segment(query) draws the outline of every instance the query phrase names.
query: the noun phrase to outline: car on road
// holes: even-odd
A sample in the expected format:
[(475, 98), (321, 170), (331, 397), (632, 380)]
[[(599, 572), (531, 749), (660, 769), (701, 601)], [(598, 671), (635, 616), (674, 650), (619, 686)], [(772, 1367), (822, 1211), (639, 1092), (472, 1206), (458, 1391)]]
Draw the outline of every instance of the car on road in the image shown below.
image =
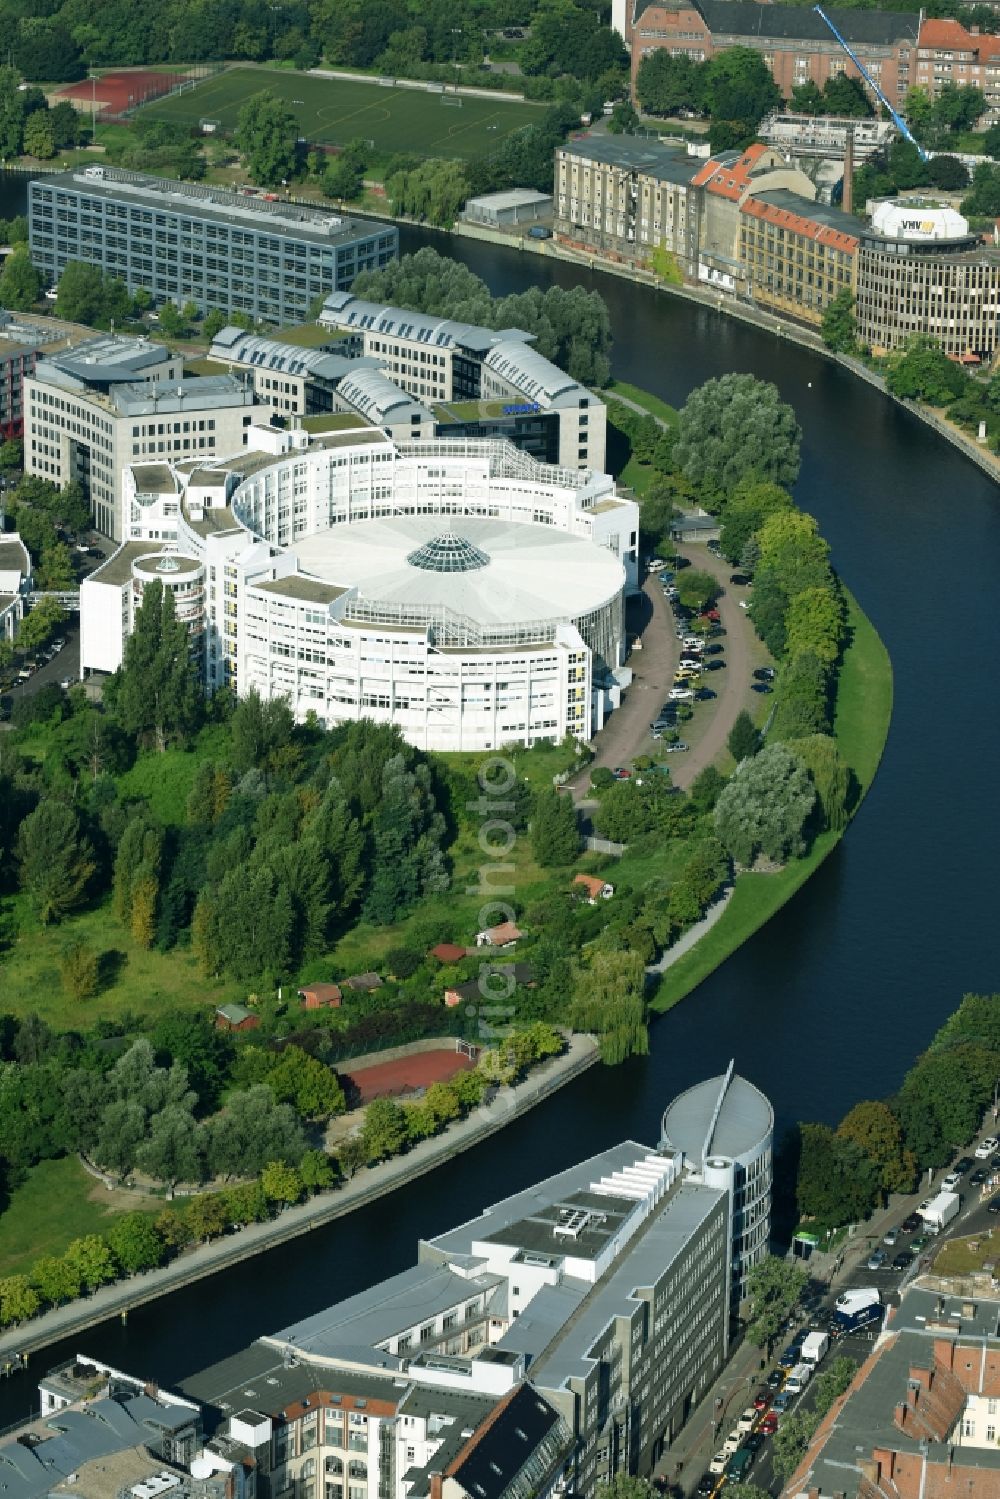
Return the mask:
[(902, 1232), (906, 1234), (912, 1233), (918, 1230), (921, 1225), (921, 1220), (914, 1212), (905, 1217), (900, 1226)]
[(972, 1172), (969, 1178), (969, 1185), (973, 1187), (980, 1187), (986, 1182), (988, 1173), (985, 1169), (980, 1168)]
[(891, 1248), (896, 1244), (898, 1237), (898, 1230), (895, 1228), (891, 1228), (883, 1235), (883, 1243)]
[(894, 1256), (892, 1263), (893, 1269), (901, 1272), (906, 1270), (912, 1263), (914, 1257), (912, 1253), (909, 1249), (904, 1249)]
[(872, 1271), (878, 1271), (884, 1266), (887, 1260), (887, 1253), (881, 1248), (876, 1248), (868, 1258), (866, 1268)]
[(788, 1408), (793, 1396), (783, 1390), (775, 1395), (771, 1408), (776, 1412), (780, 1413), (784, 1413)]
[(725, 1470), (728, 1459), (728, 1453), (721, 1451), (713, 1456), (709, 1463), (708, 1468), (708, 1473), (721, 1475)]
[(1000, 1171), (1000, 1153), (994, 1156), (990, 1162), (990, 1169), (995, 1172)]
[(754, 1409), (757, 1413), (761, 1413), (767, 1410), (770, 1404), (771, 1400), (770, 1392), (763, 1387), (756, 1392), (753, 1402)]
[(760, 1432), (759, 1431), (749, 1434), (745, 1441), (744, 1446), (753, 1456), (759, 1451), (763, 1444), (764, 1439)]
[(612, 772), (614, 779), (619, 780), (627, 780), (632, 778), (632, 772), (630, 769), (622, 767), (615, 767)]
[(665, 753), (676, 753), (688, 751), (689, 747), (687, 743), (682, 741), (676, 741), (665, 746)]
[(779, 1368), (786, 1370), (791, 1369), (798, 1362), (803, 1340), (801, 1336), (788, 1345), (782, 1352), (777, 1360)]
[(773, 689), (769, 683), (765, 682), (755, 682), (751, 684), (751, 690), (758, 694), (765, 695), (772, 693)]
[(912, 1253), (917, 1254), (927, 1247), (929, 1240), (927, 1235), (918, 1235), (911, 1240), (910, 1248)]
[(964, 1156), (955, 1163), (953, 1170), (960, 1175), (964, 1175), (973, 1168), (974, 1164), (973, 1158), (968, 1156)]
[(989, 1136), (982, 1140), (975, 1150), (974, 1154), (977, 1159), (988, 1159), (996, 1150), (999, 1143), (997, 1137)]
[(749, 575), (741, 572), (735, 572), (730, 575), (729, 580), (731, 584), (738, 586), (748, 586), (752, 581)]
[(994, 1214), (996, 1213), (1000, 1213), (1000, 1193), (996, 1193), (990, 1200), (987, 1205), (987, 1211)]
[(776, 673), (774, 668), (769, 666), (763, 666), (755, 669), (752, 674), (754, 679), (762, 681), (770, 681), (774, 680)]
[(760, 1431), (765, 1435), (772, 1435), (777, 1431), (779, 1423), (778, 1417), (773, 1411), (766, 1414), (761, 1422)]
[(772, 1391), (780, 1389), (784, 1382), (786, 1372), (780, 1367), (771, 1371), (766, 1381), (767, 1388)]
[(707, 1471), (699, 1480), (695, 1491), (700, 1499), (704, 1499), (713, 1494), (718, 1486), (718, 1476)]
[(742, 1437), (752, 1431), (757, 1419), (758, 1413), (753, 1406), (749, 1406), (742, 1412), (737, 1421), (736, 1425), (736, 1429)]
[(962, 1173), (954, 1169), (946, 1175), (943, 1180), (941, 1185), (943, 1191), (952, 1191), (960, 1184), (962, 1177)]
[(668, 696), (671, 701), (689, 701), (694, 699), (695, 693), (691, 688), (678, 687), (672, 687), (669, 691)]

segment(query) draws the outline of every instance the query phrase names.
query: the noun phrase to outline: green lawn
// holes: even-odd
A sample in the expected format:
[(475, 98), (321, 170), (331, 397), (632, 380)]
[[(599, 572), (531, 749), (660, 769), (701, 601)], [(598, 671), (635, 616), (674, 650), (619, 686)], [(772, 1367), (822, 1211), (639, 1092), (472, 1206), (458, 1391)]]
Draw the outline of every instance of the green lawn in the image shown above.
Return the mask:
[[(683, 998), (772, 917), (810, 877), (837, 844), (841, 834), (825, 833), (816, 840), (808, 856), (774, 874), (744, 873), (737, 877), (734, 893), (724, 914), (699, 942), (663, 975), (651, 1007), (664, 1012)], [(863, 794), (872, 783), (885, 745), (892, 709), (892, 666), (883, 642), (851, 594), (847, 593), (851, 637), (840, 672), (834, 730), (842, 753), (855, 772)]]
[[(40, 1162), (29, 1174), (25, 1182), (11, 1194), (9, 1206), (0, 1215), (0, 1278), (28, 1271), (35, 1260), (50, 1254), (60, 1255), (72, 1240), (85, 1235), (106, 1230), (117, 1212), (147, 1209), (143, 1200), (107, 1191), (86, 1173), (75, 1157)], [(153, 1213), (161, 1211), (162, 1203), (148, 1203), (148, 1210)]]
[(626, 382), (615, 379), (607, 388), (606, 394), (613, 396), (618, 395), (643, 407), (643, 409), (672, 426), (677, 425), (678, 413), (676, 409), (658, 397)]
[(146, 117), (168, 119), (195, 126), (203, 119), (219, 120), (222, 130), (234, 130), (239, 112), (248, 99), (269, 89), (293, 112), (301, 137), (319, 144), (344, 145), (357, 138), (372, 142), (372, 150), (381, 155), (407, 151), (428, 157), (468, 160), (493, 151), (512, 133), (539, 120), (541, 106), (486, 97), (456, 96), (372, 83), (318, 78), (304, 74), (236, 67), (204, 81), (193, 89), (147, 105), (141, 112)]

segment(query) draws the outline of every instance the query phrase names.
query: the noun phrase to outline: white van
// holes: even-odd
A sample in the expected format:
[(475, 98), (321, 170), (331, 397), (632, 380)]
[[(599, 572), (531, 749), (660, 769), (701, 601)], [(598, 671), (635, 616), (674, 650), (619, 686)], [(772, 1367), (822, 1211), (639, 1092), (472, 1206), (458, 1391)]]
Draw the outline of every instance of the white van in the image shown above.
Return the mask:
[(796, 1365), (788, 1374), (783, 1390), (790, 1396), (795, 1396), (801, 1393), (807, 1385), (813, 1373), (812, 1365), (803, 1362)]

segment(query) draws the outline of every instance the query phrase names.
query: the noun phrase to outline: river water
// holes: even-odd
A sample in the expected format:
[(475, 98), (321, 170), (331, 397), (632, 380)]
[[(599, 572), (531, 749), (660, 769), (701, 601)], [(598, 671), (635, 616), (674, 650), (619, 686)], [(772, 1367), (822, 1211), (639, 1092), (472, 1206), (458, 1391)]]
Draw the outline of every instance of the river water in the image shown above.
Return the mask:
[[(35, 1357), (36, 1370), (80, 1349), (169, 1384), (250, 1341), (412, 1263), (417, 1239), (471, 1216), (486, 1203), (624, 1137), (655, 1143), (663, 1108), (676, 1092), (736, 1059), (737, 1067), (773, 1099), (779, 1131), (799, 1118), (835, 1121), (857, 1100), (887, 1094), (965, 991), (990, 991), (997, 974), (994, 874), (1000, 710), (990, 681), (1000, 642), (995, 600), (1000, 548), (996, 486), (977, 467), (888, 400), (817, 355), (698, 306), (610, 277), (479, 242), (456, 240), (450, 249), (500, 293), (551, 284), (596, 286), (609, 303), (615, 336), (614, 373), (677, 404), (701, 381), (732, 370), (772, 379), (796, 410), (805, 435), (797, 501), (817, 516), (836, 565), (888, 644), (895, 672), (895, 709), (883, 765), (857, 819), (837, 850), (783, 911), (653, 1030), (651, 1055), (614, 1070), (594, 1069), (497, 1137), (366, 1210), (132, 1314), (126, 1328), (112, 1322)], [(34, 1386), (20, 1377), (0, 1385), (0, 1426), (25, 1414)], [(406, 229), (402, 248), (447, 247), (443, 237)], [(17, 193), (0, 190), (0, 215), (18, 211)]]

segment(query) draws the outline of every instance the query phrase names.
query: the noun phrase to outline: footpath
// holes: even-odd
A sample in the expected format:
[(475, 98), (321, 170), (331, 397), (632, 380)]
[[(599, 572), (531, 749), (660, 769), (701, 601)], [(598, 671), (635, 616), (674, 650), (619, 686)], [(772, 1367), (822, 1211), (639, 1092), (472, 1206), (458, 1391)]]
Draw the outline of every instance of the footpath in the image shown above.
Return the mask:
[(345, 1185), (284, 1211), (270, 1222), (249, 1225), (237, 1233), (189, 1249), (166, 1266), (130, 1277), (51, 1311), (0, 1336), (0, 1363), (16, 1353), (29, 1354), (117, 1315), (124, 1318), (132, 1309), (346, 1215), (412, 1181), (502, 1129), (598, 1061), (600, 1053), (593, 1037), (573, 1034), (563, 1055), (546, 1061), (517, 1086), (500, 1088), (493, 1099), (451, 1126), (444, 1134), (418, 1143), (405, 1154), (357, 1172)]

